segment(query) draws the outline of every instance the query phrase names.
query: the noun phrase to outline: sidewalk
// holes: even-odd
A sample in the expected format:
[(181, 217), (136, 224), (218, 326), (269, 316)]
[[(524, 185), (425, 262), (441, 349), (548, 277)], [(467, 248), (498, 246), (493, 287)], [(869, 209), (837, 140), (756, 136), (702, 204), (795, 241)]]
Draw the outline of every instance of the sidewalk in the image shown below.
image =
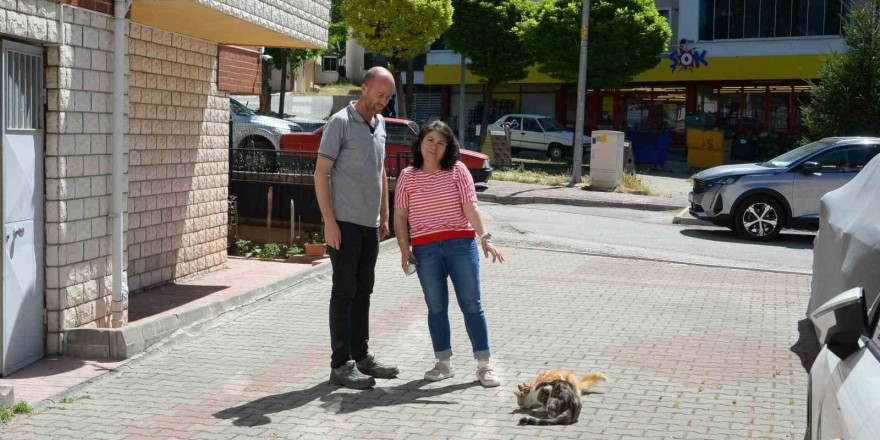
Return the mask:
[[(386, 251), (379, 256), (371, 308), (370, 345), (378, 355), (402, 367), (399, 379), (379, 381), (375, 389), (364, 391), (345, 390), (327, 383), (329, 352), (327, 320), (330, 280), (326, 277), (273, 296), (273, 300), (179, 343), (129, 363), (117, 374), (109, 374), (75, 392), (71, 403), (52, 405), (29, 417), (18, 416), (0, 432), (0, 439), (108, 439), (185, 438), (245, 440), (271, 438), (300, 439), (529, 439), (533, 438), (614, 440), (802, 438), (805, 429), (807, 374), (792, 346), (798, 344), (804, 307), (809, 298), (810, 276), (625, 259), (506, 247), (504, 265), (482, 263), (483, 304), (489, 324), (494, 363), (505, 384), (488, 390), (475, 383), (475, 366), (460, 310), (449, 298), (456, 377), (432, 384), (421, 379), (433, 362), (424, 301), (417, 279), (401, 274), (398, 252)], [(532, 380), (540, 369), (563, 368), (582, 374), (602, 370), (609, 380), (582, 397), (583, 407), (578, 424), (553, 427), (516, 426), (520, 416), (513, 394), (515, 384)]]
[[(128, 328), (134, 328), (152, 323), (190, 311), (200, 311), (203, 319), (213, 319), (227, 310), (217, 310), (217, 305), (229, 301), (265, 287), (286, 280), (293, 283), (297, 277), (312, 269), (312, 264), (294, 264), (229, 258), (226, 268), (189, 279), (131, 295), (129, 308), (130, 320)], [(13, 385), (16, 401), (25, 400), (33, 405), (74, 388), (125, 364), (123, 360), (85, 360), (69, 356), (44, 358), (6, 378), (0, 378), (0, 385)]]
[(554, 204), (571, 205), (587, 207), (609, 207), (656, 211), (679, 210), (685, 206), (676, 199), (671, 198), (607, 192), (589, 191), (576, 188), (560, 187), (554, 187), (505, 181), (490, 180), (487, 184), (477, 185), (478, 200), (503, 204)]

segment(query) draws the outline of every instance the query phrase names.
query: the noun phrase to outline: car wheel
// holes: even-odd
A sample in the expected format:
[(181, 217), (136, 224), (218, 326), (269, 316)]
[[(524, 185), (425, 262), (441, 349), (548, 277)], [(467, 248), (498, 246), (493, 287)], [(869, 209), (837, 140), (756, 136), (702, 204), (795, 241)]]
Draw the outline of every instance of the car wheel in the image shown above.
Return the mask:
[(748, 239), (761, 241), (771, 239), (778, 235), (783, 227), (785, 219), (785, 214), (781, 206), (775, 199), (765, 196), (759, 196), (750, 198), (741, 203), (737, 211), (734, 219), (737, 231), (742, 236)]
[(247, 171), (264, 172), (275, 172), (279, 169), (276, 159), (276, 154), (274, 145), (266, 138), (259, 136), (250, 136), (242, 140), (239, 146), (244, 161), (243, 165)]
[(562, 146), (558, 144), (551, 144), (548, 149), (548, 157), (553, 160), (559, 160), (563, 159), (564, 155), (564, 150)]

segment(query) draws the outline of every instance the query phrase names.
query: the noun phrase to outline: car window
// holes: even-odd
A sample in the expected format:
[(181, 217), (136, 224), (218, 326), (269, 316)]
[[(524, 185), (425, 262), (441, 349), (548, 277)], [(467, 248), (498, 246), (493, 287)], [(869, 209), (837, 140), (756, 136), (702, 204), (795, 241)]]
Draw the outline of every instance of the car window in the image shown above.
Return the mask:
[(543, 132), (540, 126), (534, 118), (523, 118), (523, 122), (522, 131), (535, 132)]
[(401, 145), (409, 145), (413, 142), (415, 135), (408, 125), (393, 123), (386, 123), (386, 131), (387, 135), (386, 144)]
[(503, 122), (510, 123), (511, 125), (511, 129), (516, 129), (520, 127), (521, 125), (520, 120), (522, 119), (518, 117), (509, 117)]
[(869, 155), (869, 150), (873, 146), (862, 145), (856, 146), (846, 147), (822, 153), (811, 160), (817, 162), (821, 168), (821, 172), (831, 173), (836, 172), (859, 172), (867, 163)]
[(236, 115), (243, 116), (255, 116), (256, 114), (252, 111), (243, 105), (239, 102), (233, 99), (230, 99), (230, 108)]
[(545, 131), (565, 131), (564, 127), (560, 124), (553, 118), (546, 117), (544, 118), (539, 118), (538, 121)]
[(845, 166), (846, 171), (853, 172), (859, 172), (865, 166), (877, 155), (880, 150), (880, 146), (872, 145), (865, 145), (860, 148), (851, 150), (848, 152), (847, 159)]

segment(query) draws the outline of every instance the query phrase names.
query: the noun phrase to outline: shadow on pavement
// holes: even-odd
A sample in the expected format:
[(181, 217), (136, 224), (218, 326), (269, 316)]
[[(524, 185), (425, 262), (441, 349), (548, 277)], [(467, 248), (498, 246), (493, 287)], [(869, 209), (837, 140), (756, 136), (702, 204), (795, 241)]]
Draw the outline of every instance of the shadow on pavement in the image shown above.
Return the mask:
[(359, 393), (339, 393), (326, 395), (321, 398), (323, 408), (332, 410), (336, 414), (346, 414), (376, 407), (387, 407), (411, 404), (436, 404), (447, 405), (456, 403), (445, 400), (425, 400), (450, 393), (478, 386), (478, 382), (461, 383), (442, 387), (424, 389), (420, 387), (433, 382), (422, 380), (416, 380), (390, 388), (376, 388)]
[(807, 318), (798, 321), (798, 329), (799, 337), (797, 342), (790, 348), (792, 352), (798, 356), (805, 371), (809, 373), (813, 363), (821, 350), (813, 323)]
[(738, 234), (728, 229), (681, 229), (680, 233), (688, 237), (719, 242), (752, 244), (766, 246), (783, 247), (793, 249), (812, 249), (815, 236), (815, 234), (800, 232), (788, 233), (784, 232), (780, 234), (774, 239), (762, 242), (747, 240), (738, 236)]
[(232, 419), (235, 426), (248, 427), (261, 426), (272, 422), (267, 415), (296, 409), (316, 400), (322, 401), (321, 407), (332, 411), (336, 414), (347, 414), (375, 407), (386, 407), (410, 404), (453, 404), (454, 402), (439, 400), (423, 400), (477, 386), (477, 382), (462, 383), (438, 388), (426, 389), (420, 387), (431, 382), (423, 380), (416, 380), (398, 386), (386, 388), (381, 387), (359, 392), (347, 392), (333, 393), (342, 387), (325, 382), (306, 389), (268, 396), (234, 407), (217, 412), (213, 416), (220, 419)]

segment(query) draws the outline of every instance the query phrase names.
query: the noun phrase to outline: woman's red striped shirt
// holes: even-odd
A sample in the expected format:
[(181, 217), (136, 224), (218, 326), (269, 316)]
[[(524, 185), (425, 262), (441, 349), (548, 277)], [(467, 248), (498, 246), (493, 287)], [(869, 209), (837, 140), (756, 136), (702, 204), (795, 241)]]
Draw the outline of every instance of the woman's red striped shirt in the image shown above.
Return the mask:
[(395, 209), (407, 209), (412, 245), (418, 245), (456, 238), (475, 238), (475, 231), (464, 214), (462, 203), (477, 203), (477, 198), (474, 183), (469, 171), (463, 163), (457, 161), (452, 170), (441, 170), (431, 173), (425, 173), (420, 169), (408, 167), (399, 174), (395, 194)]

